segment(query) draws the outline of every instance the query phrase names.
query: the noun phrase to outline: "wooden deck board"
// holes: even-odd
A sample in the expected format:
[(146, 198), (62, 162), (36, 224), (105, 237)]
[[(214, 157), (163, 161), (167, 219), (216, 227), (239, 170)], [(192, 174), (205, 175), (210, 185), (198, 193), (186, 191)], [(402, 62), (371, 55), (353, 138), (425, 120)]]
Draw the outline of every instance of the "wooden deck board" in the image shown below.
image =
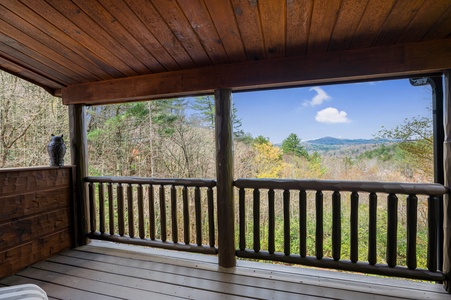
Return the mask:
[(52, 299), (451, 299), (441, 285), (344, 273), (239, 260), (236, 268), (225, 269), (218, 266), (216, 256), (212, 256), (124, 245), (94, 241), (92, 244), (61, 253), (9, 277), (0, 280), (0, 286), (28, 283), (39, 284)]
[[(266, 272), (266, 276), (256, 275), (253, 269), (243, 268), (235, 268), (233, 273), (214, 265), (208, 267), (201, 264), (202, 270), (196, 269), (199, 264), (197, 261), (193, 262), (187, 261), (185, 266), (181, 266), (180, 264), (174, 265), (170, 262), (163, 263), (155, 261), (149, 261), (144, 257), (135, 256), (134, 261), (117, 259), (117, 256), (112, 256), (71, 251), (65, 254), (72, 257), (79, 257), (79, 260), (71, 260), (67, 257), (60, 256), (49, 259), (52, 261), (74, 265), (79, 265), (83, 263), (85, 259), (90, 259), (89, 267), (98, 270), (108, 271), (108, 266), (111, 270), (112, 263), (120, 266), (120, 270), (126, 274), (132, 276), (141, 269), (145, 272), (151, 271), (158, 275), (154, 280), (164, 280), (168, 276), (165, 282), (176, 284), (176, 279), (194, 279), (187, 284), (201, 288), (201, 283), (206, 280), (206, 286), (212, 290), (225, 292), (230, 290), (235, 285), (240, 287), (240, 296), (263, 298), (265, 297), (256, 295), (255, 287), (259, 287), (264, 295), (273, 294), (273, 298), (278, 299), (289, 299), (293, 294), (297, 297), (301, 294), (306, 296), (321, 297), (328, 297), (333, 298), (342, 293), (342, 297), (349, 296), (356, 298), (362, 297), (367, 293), (371, 293), (374, 288), (369, 285), (366, 289), (358, 288), (353, 292), (349, 291), (341, 292), (342, 280), (338, 283), (329, 281), (323, 282), (315, 276), (293, 276), (289, 274), (270, 272)], [(376, 299), (387, 299), (383, 296), (377, 296)], [(400, 291), (399, 296), (403, 295), (404, 291)], [(323, 288), (320, 291), (318, 285)], [(132, 270), (127, 270), (128, 266)], [(297, 284), (302, 281), (302, 285)], [(98, 262), (104, 263), (104, 266)], [(140, 276), (147, 276), (144, 274)]]

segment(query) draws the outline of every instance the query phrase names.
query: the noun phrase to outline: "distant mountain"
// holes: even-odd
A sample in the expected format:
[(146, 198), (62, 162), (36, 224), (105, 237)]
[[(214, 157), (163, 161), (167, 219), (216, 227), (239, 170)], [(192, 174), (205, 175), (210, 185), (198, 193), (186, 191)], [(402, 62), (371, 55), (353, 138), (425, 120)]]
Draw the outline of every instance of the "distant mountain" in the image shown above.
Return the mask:
[(303, 141), (302, 144), (309, 153), (318, 152), (318, 153), (330, 155), (338, 157), (344, 156), (346, 157), (359, 155), (363, 152), (372, 150), (384, 144), (390, 144), (396, 142), (391, 140), (385, 139), (341, 139), (330, 137), (323, 137), (315, 140)]
[(342, 139), (331, 137), (324, 137), (318, 139), (306, 141), (304, 143), (320, 145), (341, 146), (361, 145), (364, 144), (381, 144), (393, 141), (391, 141), (387, 139)]

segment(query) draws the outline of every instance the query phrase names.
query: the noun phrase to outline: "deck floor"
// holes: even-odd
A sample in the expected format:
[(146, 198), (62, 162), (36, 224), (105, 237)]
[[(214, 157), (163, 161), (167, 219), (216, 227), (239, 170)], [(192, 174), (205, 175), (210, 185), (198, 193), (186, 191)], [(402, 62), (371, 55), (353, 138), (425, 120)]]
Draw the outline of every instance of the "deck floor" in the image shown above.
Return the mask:
[(36, 264), (12, 276), (0, 279), (0, 286), (30, 283), (35, 283), (46, 291), (50, 299), (228, 299), (447, 299), (451, 299), (440, 284), (421, 283), (397, 279), (391, 279), (329, 271), (286, 266), (239, 260), (236, 268), (226, 269), (218, 267), (216, 256), (210, 256), (122, 245), (105, 242), (95, 241), (89, 245), (67, 251)]

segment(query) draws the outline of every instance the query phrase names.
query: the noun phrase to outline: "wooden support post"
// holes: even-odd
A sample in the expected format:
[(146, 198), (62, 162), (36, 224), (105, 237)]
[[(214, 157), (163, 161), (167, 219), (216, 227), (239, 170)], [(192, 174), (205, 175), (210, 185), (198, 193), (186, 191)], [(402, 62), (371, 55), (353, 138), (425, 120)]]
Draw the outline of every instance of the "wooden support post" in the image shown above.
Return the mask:
[[(444, 149), (443, 145), (444, 141), (444, 109), (442, 76), (434, 76), (430, 77), (426, 77), (410, 78), (410, 83), (414, 86), (423, 86), (429, 84), (432, 90), (433, 137), (434, 176), (434, 182), (437, 183), (444, 184)], [(437, 218), (436, 221), (429, 218), (430, 225), (436, 224), (435, 232), (432, 234), (437, 237), (437, 245), (430, 249), (430, 255), (437, 257), (437, 270), (443, 270), (443, 212), (443, 202), (442, 200), (436, 208), (440, 214), (436, 216), (434, 212), (430, 212), (431, 218)], [(432, 252), (435, 250), (436, 253)], [(435, 207), (434, 205), (430, 207)]]
[[(449, 70), (445, 72), (445, 101), (444, 105), (445, 109), (444, 120), (445, 135), (444, 144), (444, 185), (449, 188), (451, 187), (451, 71)], [(451, 278), (450, 280), (451, 272), (451, 199), (449, 191), (444, 197), (443, 206), (444, 206), (443, 213), (444, 220), (443, 224), (444, 232), (443, 261), (443, 272), (446, 278), (444, 282), (444, 288), (451, 294)]]
[(235, 246), (235, 223), (234, 204), (233, 181), (233, 143), (232, 120), (232, 107), (231, 90), (227, 89), (215, 90), (215, 128), (216, 150), (216, 165), (217, 187), (218, 234), (218, 259), (220, 267), (233, 267), (236, 265)]
[(85, 105), (69, 105), (70, 146), (71, 150), (71, 164), (76, 166), (75, 186), (76, 212), (77, 217), (74, 221), (76, 240), (76, 246), (84, 245), (88, 243), (88, 239), (86, 238), (88, 231), (87, 205), (86, 201), (87, 199), (84, 179), (87, 175), (88, 154), (87, 153), (87, 137), (85, 115)]

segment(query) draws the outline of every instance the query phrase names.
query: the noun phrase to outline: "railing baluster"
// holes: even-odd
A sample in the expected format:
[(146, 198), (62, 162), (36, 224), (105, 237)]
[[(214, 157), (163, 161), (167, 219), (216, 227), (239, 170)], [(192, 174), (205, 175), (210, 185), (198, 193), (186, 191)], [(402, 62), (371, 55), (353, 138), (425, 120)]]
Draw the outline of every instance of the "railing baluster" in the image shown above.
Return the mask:
[(283, 205), (284, 227), (284, 254), (287, 256), (291, 254), (291, 238), (290, 217), (290, 191), (288, 190), (284, 190), (283, 195)]
[(128, 223), (129, 235), (132, 239), (135, 236), (134, 231), (134, 214), (133, 195), (133, 188), (132, 184), (128, 184), (127, 189), (127, 199), (128, 219)]
[(182, 191), (183, 197), (183, 208), (184, 228), (184, 242), (187, 246), (190, 242), (190, 226), (189, 209), (188, 194), (188, 190), (187, 186), (184, 186)]
[(195, 189), (195, 206), (196, 226), (196, 242), (198, 246), (202, 245), (202, 227), (201, 208), (201, 199), (200, 188), (196, 186)]
[(332, 234), (332, 256), (335, 261), (339, 260), (341, 256), (341, 196), (338, 191), (334, 191), (332, 197)]
[(307, 239), (306, 241), (307, 233), (307, 204), (306, 198), (307, 198), (305, 190), (301, 190), (299, 193), (299, 220), (300, 242), (300, 256), (302, 257), (306, 257)]
[(108, 199), (109, 217), (109, 231), (110, 235), (113, 235), (115, 233), (114, 218), (114, 212), (113, 193), (113, 187), (112, 183), (108, 183), (107, 187), (108, 193)]
[(166, 211), (165, 194), (165, 190), (164, 185), (160, 185), (159, 191), (160, 201), (160, 223), (161, 239), (164, 243), (167, 239), (166, 220)]
[(322, 259), (323, 257), (323, 195), (322, 191), (317, 191), (316, 194), (315, 202), (316, 206), (316, 229), (315, 246), (315, 250), (317, 259)]
[(435, 196), (429, 196), (428, 199), (428, 236), (427, 259), (427, 267), (429, 271), (434, 272), (438, 270), (437, 263), (437, 246), (438, 244), (437, 239), (437, 235), (438, 209), (439, 197)]
[(103, 183), (99, 183), (98, 193), (99, 197), (99, 229), (101, 234), (104, 234), (105, 232), (105, 207), (104, 192), (104, 188)]
[(368, 261), (371, 265), (375, 265), (377, 262), (377, 250), (376, 252), (377, 240), (377, 194), (373, 192), (369, 196), (369, 222), (368, 245)]
[(213, 189), (210, 187), (208, 187), (207, 192), (208, 204), (208, 208), (209, 236), (209, 243), (210, 247), (214, 247), (215, 245), (215, 233), (214, 214), (214, 204)]
[(387, 243), (386, 260), (389, 267), (395, 267), (397, 262), (397, 229), (398, 217), (397, 213), (398, 207), (398, 197), (394, 194), (389, 194), (387, 198), (388, 203), (387, 224)]
[(120, 236), (124, 236), (125, 231), (124, 216), (124, 210), (125, 212), (124, 205), (124, 198), (123, 187), (121, 183), (119, 183), (117, 187), (117, 191), (118, 211), (118, 228), (119, 234)]
[(246, 247), (246, 241), (245, 220), (245, 189), (240, 187), (239, 192), (239, 250), (244, 251)]
[(409, 269), (414, 270), (417, 266), (416, 248), (417, 230), (417, 219), (418, 199), (416, 195), (409, 195), (407, 198), (407, 250), (406, 263)]
[(148, 194), (149, 220), (149, 236), (151, 240), (155, 240), (155, 233), (156, 229), (155, 218), (155, 209), (154, 190), (153, 185), (149, 185), (148, 188)]
[(253, 239), (254, 251), (259, 253), (260, 249), (260, 192), (258, 189), (254, 189), (253, 194)]
[(273, 189), (269, 189), (271, 190), (268, 190), (268, 217), (269, 221), (268, 232), (268, 250), (271, 255), (275, 252), (275, 205), (274, 201), (275, 193)]
[(145, 237), (145, 224), (144, 213), (143, 188), (141, 184), (139, 184), (137, 188), (138, 198), (138, 211), (139, 231), (139, 237), (142, 239), (146, 238)]
[(358, 214), (359, 198), (359, 194), (356, 192), (352, 192), (351, 195), (351, 201), (350, 224), (350, 260), (355, 264), (358, 260)]
[(95, 183), (89, 183), (89, 204), (90, 224), (90, 229), (93, 234), (96, 230), (96, 208), (95, 201), (96, 203), (95, 194)]
[[(130, 244), (154, 246), (169, 249), (210, 254), (218, 254), (218, 250), (215, 246), (216, 242), (216, 223), (215, 198), (214, 191), (216, 184), (214, 180), (192, 179), (164, 179), (129, 177), (86, 177), (87, 203), (86, 213), (87, 229), (86, 238), (97, 239)], [(185, 226), (184, 236), (181, 236), (181, 226)], [(184, 237), (188, 246), (182, 245)], [(193, 195), (189, 195), (191, 187), (193, 188)], [(182, 213), (184, 220), (181, 224)], [(153, 191), (158, 188), (159, 192)], [(201, 194), (205, 191), (205, 195)]]
[(178, 233), (177, 214), (177, 196), (176, 189), (174, 185), (172, 185), (171, 188), (171, 215), (172, 235), (172, 241), (175, 243), (179, 242), (178, 241)]

